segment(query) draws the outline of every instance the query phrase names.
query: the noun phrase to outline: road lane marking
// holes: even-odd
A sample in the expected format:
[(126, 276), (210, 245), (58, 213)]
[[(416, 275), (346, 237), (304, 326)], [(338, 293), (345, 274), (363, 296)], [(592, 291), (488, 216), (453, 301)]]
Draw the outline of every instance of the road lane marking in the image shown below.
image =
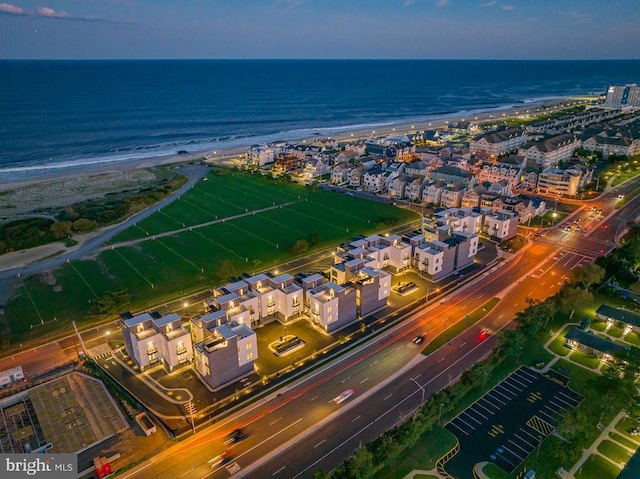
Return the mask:
[(386, 400), (392, 396), (392, 394), (390, 394), (384, 398), (382, 399), (385, 400)]
[(362, 415), (359, 415), (356, 417), (351, 421), (352, 423), (359, 419), (361, 416)]
[(438, 363), (442, 362), (445, 358), (443, 356), (442, 358), (438, 360)]
[(403, 348), (405, 346), (404, 344), (395, 349), (397, 351)]
[(325, 442), (326, 442), (326, 439), (324, 439), (318, 443), (313, 447), (316, 448)]
[(368, 376), (367, 378), (366, 378), (359, 383), (362, 384), (370, 379), (369, 378)]
[(280, 417), (274, 421), (273, 421), (268, 425), (270, 426), (274, 424), (282, 419), (282, 417)]
[(378, 360), (374, 361), (372, 364), (371, 362), (371, 366), (372, 366), (378, 363)]
[(466, 341), (464, 341), (460, 344), (459, 348), (461, 348), (465, 346), (467, 344)]
[(282, 467), (273, 473), (272, 476), (274, 476), (278, 474), (283, 471), (286, 467), (287, 466), (284, 466)]

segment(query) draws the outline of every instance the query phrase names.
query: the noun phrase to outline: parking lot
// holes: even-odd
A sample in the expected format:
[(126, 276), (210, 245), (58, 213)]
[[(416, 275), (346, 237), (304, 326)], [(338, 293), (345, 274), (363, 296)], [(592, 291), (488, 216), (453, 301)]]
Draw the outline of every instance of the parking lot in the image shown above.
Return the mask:
[(566, 386), (568, 378), (552, 371), (544, 375), (525, 367), (521, 367), (448, 423), (445, 427), (457, 437), (460, 443), (460, 451), (444, 468), (455, 477), (464, 478), (474, 477), (472, 471), (475, 464), (484, 461), (492, 462), (508, 473), (513, 472), (538, 446), (542, 440), (552, 432), (565, 413), (576, 408), (583, 398)]

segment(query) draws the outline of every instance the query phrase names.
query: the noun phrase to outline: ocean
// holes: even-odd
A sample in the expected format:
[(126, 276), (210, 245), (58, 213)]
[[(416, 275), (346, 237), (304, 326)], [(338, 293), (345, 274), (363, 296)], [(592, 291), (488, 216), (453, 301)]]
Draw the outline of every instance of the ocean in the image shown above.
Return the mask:
[(115, 162), (173, 154), (179, 150), (200, 151), (309, 136), (318, 133), (329, 135), (342, 131), (416, 122), (460, 112), (480, 112), (570, 95), (603, 93), (608, 85), (640, 82), (640, 61), (501, 61), (427, 60), (421, 61), (331, 60), (9, 61), (0, 61), (0, 182)]

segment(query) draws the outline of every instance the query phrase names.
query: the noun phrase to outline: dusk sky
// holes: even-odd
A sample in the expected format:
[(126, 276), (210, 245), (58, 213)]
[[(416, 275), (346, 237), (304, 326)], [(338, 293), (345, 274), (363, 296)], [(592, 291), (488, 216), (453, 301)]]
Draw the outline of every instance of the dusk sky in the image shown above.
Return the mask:
[(11, 0), (7, 2), (0, 1), (0, 59), (17, 59), (276, 58), (511, 59), (640, 59), (640, 3), (636, 0), (264, 0)]

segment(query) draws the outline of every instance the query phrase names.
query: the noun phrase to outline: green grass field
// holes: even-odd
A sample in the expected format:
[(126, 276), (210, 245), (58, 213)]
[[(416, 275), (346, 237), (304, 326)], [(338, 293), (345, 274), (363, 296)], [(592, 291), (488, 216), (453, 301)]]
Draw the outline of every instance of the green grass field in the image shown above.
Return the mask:
[(595, 478), (602, 479), (615, 479), (620, 473), (621, 469), (612, 464), (600, 456), (592, 455), (587, 460), (581, 468), (575, 475), (576, 479), (591, 479)]
[[(3, 320), (11, 333), (12, 342), (33, 335), (41, 335), (71, 321), (86, 322), (91, 300), (114, 290), (125, 289), (130, 293), (133, 310), (149, 308), (188, 293), (210, 288), (236, 274), (266, 270), (295, 257), (288, 250), (296, 241), (315, 236), (318, 242), (310, 249), (316, 250), (334, 246), (358, 234), (369, 234), (417, 219), (417, 215), (411, 211), (346, 195), (290, 184), (276, 183), (263, 178), (225, 170), (216, 170), (208, 175), (209, 180), (199, 184), (181, 198), (154, 215), (123, 232), (111, 242), (112, 249), (107, 249), (94, 258), (65, 265), (54, 272), (60, 292), (37, 277), (24, 278), (24, 285), (6, 305)], [(220, 220), (248, 211), (249, 215), (172, 235), (153, 239), (152, 235), (210, 221), (217, 216)], [(294, 202), (273, 210), (251, 214), (256, 209), (270, 206)], [(144, 239), (139, 244), (117, 247), (118, 243), (132, 239)], [(42, 322), (48, 322), (58, 318), (52, 325), (38, 326)]]

